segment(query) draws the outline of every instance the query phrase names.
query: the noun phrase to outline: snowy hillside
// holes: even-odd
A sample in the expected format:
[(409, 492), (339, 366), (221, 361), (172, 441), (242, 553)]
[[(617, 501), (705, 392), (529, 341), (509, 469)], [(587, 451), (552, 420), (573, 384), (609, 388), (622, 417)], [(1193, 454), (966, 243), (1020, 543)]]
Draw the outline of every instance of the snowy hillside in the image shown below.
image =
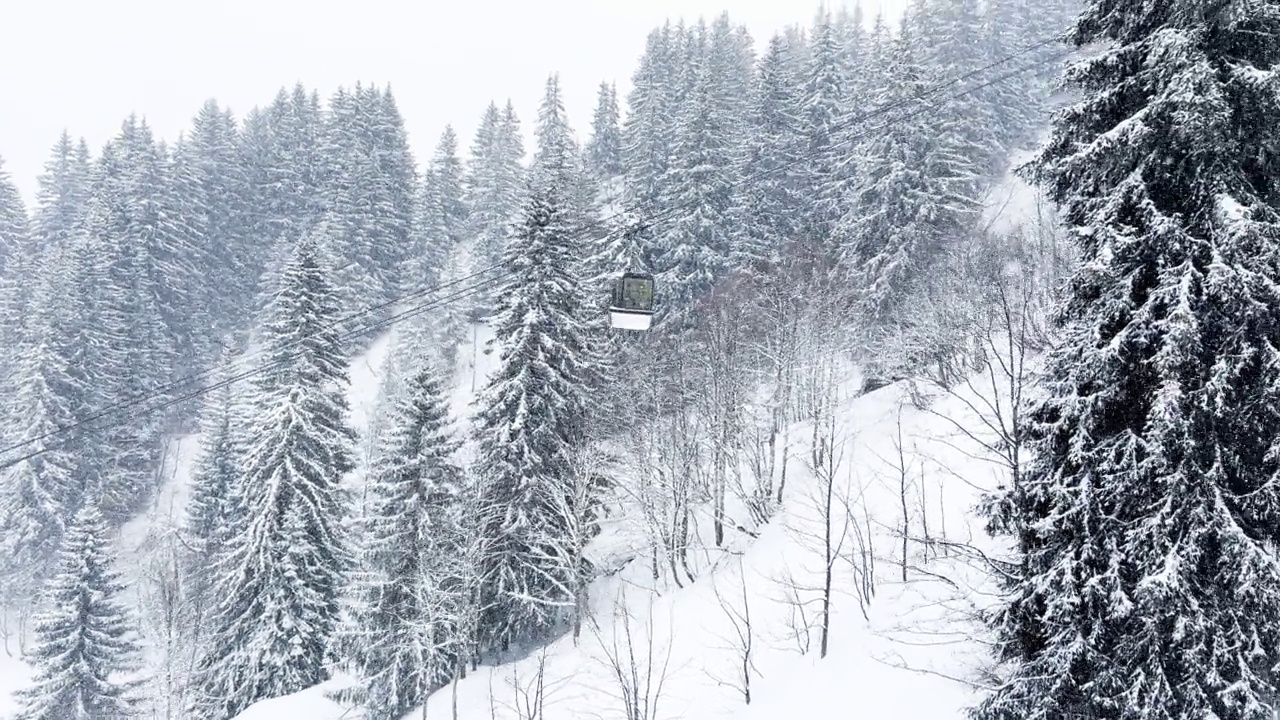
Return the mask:
[[(822, 586), (822, 489), (808, 463), (812, 427), (792, 426), (789, 476), (795, 479), (779, 513), (754, 541), (739, 535), (726, 550), (704, 560), (714, 569), (687, 588), (654, 587), (646, 563), (637, 560), (591, 587), (591, 623), (576, 645), (567, 637), (516, 663), (485, 667), (431, 697), (428, 717), (448, 717), (456, 701), (458, 718), (523, 718), (542, 662), (545, 717), (662, 718), (776, 718), (782, 713), (816, 717), (856, 696), (861, 707), (875, 709), (881, 718), (956, 718), (969, 698), (963, 680), (972, 678), (982, 650), (974, 641), (974, 614), (985, 575), (941, 544), (925, 547), (923, 536), (961, 544), (985, 542), (985, 535), (970, 513), (978, 490), (998, 480), (993, 464), (972, 458), (982, 451), (957, 438), (956, 423), (980, 428), (970, 409), (981, 404), (936, 394), (926, 411), (912, 406), (905, 388), (896, 384), (858, 398), (853, 377), (842, 385), (835, 438), (846, 443), (833, 491), (862, 521), (833, 532), (832, 607), (828, 657), (819, 660), (818, 604)], [(153, 605), (180, 522), (201, 437), (189, 434), (170, 444), (163, 471), (166, 480), (151, 509), (121, 530), (119, 561), (138, 609)], [(366, 449), (382, 368), (393, 338), (386, 334), (351, 362), (349, 398), (353, 422)], [(254, 705), (241, 718), (323, 720), (351, 717), (351, 710), (326, 699), (325, 692), (346, 682), (341, 675), (326, 685)], [(478, 325), (460, 349), (451, 400), (454, 417), (464, 426), (474, 398), (497, 359), (482, 352), (491, 329)], [(1003, 232), (1037, 216), (1039, 195), (1011, 175), (988, 195), (985, 222)], [(10, 693), (27, 683), (30, 674), (11, 639), (9, 653), (0, 653), (0, 718), (16, 709)], [(163, 683), (167, 656), (182, 666), (181, 648), (158, 646), (164, 628), (148, 627), (148, 681)], [(633, 559), (625, 517), (598, 538), (595, 551), (611, 558)], [(902, 581), (903, 473), (895, 465), (907, 467), (908, 568)], [(622, 698), (638, 692), (651, 704), (638, 715), (625, 715)], [(743, 664), (748, 625), (750, 706), (744, 702)], [(861, 598), (859, 588), (868, 586), (867, 575), (874, 576), (874, 596)], [(969, 392), (992, 393), (982, 384)]]
[[(969, 514), (977, 488), (996, 481), (995, 466), (970, 458), (951, 421), (977, 426), (962, 398), (937, 396), (927, 411), (912, 407), (905, 387), (896, 384), (855, 399), (852, 381), (844, 384), (837, 435), (848, 439), (834, 491), (847, 502), (864, 509), (876, 587), (864, 617), (858, 597), (858, 567), (842, 558), (833, 567), (833, 607), (828, 657), (818, 659), (819, 629), (802, 629), (816, 618), (823, 563), (820, 487), (800, 453), (790, 470), (797, 479), (781, 512), (758, 538), (716, 558), (717, 569), (689, 587), (654, 595), (644, 562), (637, 562), (592, 586), (591, 608), (596, 626), (585, 629), (577, 647), (567, 637), (519, 662), (481, 669), (458, 684), (458, 718), (520, 718), (543, 661), (544, 718), (626, 717), (622, 699), (630, 690), (632, 661), (653, 708), (649, 718), (734, 718), (821, 717), (854, 697), (878, 718), (934, 720), (957, 717), (970, 696), (957, 678), (970, 677), (981, 656), (972, 615), (982, 576), (937, 545), (927, 552), (919, 540), (927, 527), (931, 537), (964, 544), (984, 536)], [(171, 478), (151, 512), (127, 526), (121, 536), (123, 570), (135, 578), (156, 562), (160, 537), (179, 520), (198, 435), (179, 439), (167, 467)], [(351, 710), (325, 699), (324, 692), (345, 682), (342, 676), (323, 686), (257, 704), (241, 715), (242, 720), (335, 720), (352, 717)], [(352, 362), (351, 402), (357, 427), (365, 427), (377, 389), (377, 372), (390, 341), (385, 336)], [(899, 420), (909, 475), (910, 538), (907, 581), (902, 583), (901, 550), (902, 501), (895, 462)], [(3, 667), (4, 713), (13, 709), (7, 694), (26, 682), (27, 668), (9, 659)], [(744, 704), (741, 671), (746, 627), (750, 627), (751, 705)], [(432, 696), (428, 717), (450, 717), (452, 687)], [(470, 373), (463, 371), (455, 395), (455, 412), (465, 414), (470, 400)], [(832, 534), (850, 560), (856, 555), (852, 531)], [(793, 427), (792, 438), (808, 438), (811, 427)], [(481, 378), (493, 358), (479, 354)], [(618, 659), (626, 682), (619, 682), (611, 657)], [(469, 349), (459, 359), (464, 368), (472, 361)], [(153, 661), (164, 650), (152, 647)]]
[[(655, 587), (648, 565), (638, 557), (616, 574), (598, 580), (591, 589), (590, 621), (577, 642), (568, 636), (515, 662), (485, 667), (430, 697), (425, 717), (500, 720), (599, 718), (605, 720), (820, 718), (842, 716), (851, 700), (876, 720), (957, 720), (973, 699), (969, 689), (986, 659), (977, 613), (990, 595), (989, 576), (972, 560), (974, 550), (989, 551), (991, 542), (972, 512), (979, 493), (1001, 481), (1003, 471), (974, 439), (992, 418), (977, 416), (1001, 392), (979, 376), (950, 393), (918, 387), (924, 409), (916, 407), (904, 382), (858, 397), (856, 371), (841, 387), (836, 417), (833, 515), (858, 518), (843, 528), (833, 519), (832, 607), (828, 654), (820, 659), (819, 607), (824, 579), (824, 488), (809, 462), (814, 428), (802, 422), (786, 433), (794, 442), (788, 473), (794, 479), (782, 508), (755, 540), (738, 535), (725, 551), (705, 559), (714, 569), (686, 588)], [(258, 703), (240, 715), (239, 720), (340, 720), (357, 712), (325, 698), (350, 680), (341, 675), (320, 687)], [(1042, 196), (1010, 172), (987, 196), (985, 223), (996, 232), (1009, 232), (1040, 217)], [(598, 556), (628, 558), (629, 532), (624, 516), (595, 543)], [(453, 401), (456, 415), (469, 407), (472, 353), (463, 348)], [(482, 379), (494, 360), (480, 355), (478, 376)], [(904, 506), (907, 530), (904, 570)]]
[[(981, 452), (958, 437), (953, 421), (977, 427), (965, 397), (936, 396), (927, 410), (913, 408), (904, 385), (895, 385), (840, 403), (839, 428), (847, 442), (835, 489), (844, 501), (865, 510), (861, 532), (870, 527), (869, 559), (876, 592), (862, 611), (857, 591), (860, 568), (842, 558), (833, 566), (833, 607), (829, 655), (818, 659), (819, 631), (809, 625), (817, 615), (816, 592), (822, 586), (821, 487), (801, 460), (792, 467), (797, 479), (788, 503), (757, 540), (719, 557), (716, 570), (687, 588), (654, 594), (646, 565), (640, 561), (592, 586), (591, 609), (597, 627), (586, 629), (577, 647), (568, 636), (521, 661), (480, 670), (458, 684), (456, 701), (459, 718), (527, 718), (541, 667), (545, 718), (628, 718), (623, 700), (637, 691), (651, 705), (646, 718), (730, 718), (827, 717), (853, 699), (875, 718), (938, 720), (959, 717), (970, 696), (959, 679), (973, 676), (983, 650), (972, 639), (982, 576), (937, 543), (927, 551), (919, 536), (981, 545), (983, 534), (968, 512), (978, 488), (998, 479), (993, 465), (969, 456)], [(335, 720), (352, 717), (350, 710), (325, 699), (324, 693), (344, 683), (341, 677), (323, 686), (257, 704), (240, 716), (241, 720)], [(911, 535), (908, 543), (907, 582), (902, 582), (902, 499), (896, 462), (899, 421), (908, 474), (907, 488)], [(427, 717), (451, 717), (452, 687), (433, 694)], [(750, 637), (750, 706), (744, 703), (742, 669), (746, 637)], [(852, 529), (831, 535), (849, 558), (857, 556)], [(806, 438), (811, 428), (799, 426), (792, 436)], [(796, 586), (803, 609), (788, 597)]]

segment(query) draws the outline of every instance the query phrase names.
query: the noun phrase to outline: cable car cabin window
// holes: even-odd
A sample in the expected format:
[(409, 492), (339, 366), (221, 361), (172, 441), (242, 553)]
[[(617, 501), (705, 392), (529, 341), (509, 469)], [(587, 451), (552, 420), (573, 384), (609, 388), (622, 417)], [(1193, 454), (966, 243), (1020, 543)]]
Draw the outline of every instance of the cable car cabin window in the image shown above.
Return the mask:
[(617, 306), (622, 309), (648, 312), (652, 310), (653, 304), (653, 279), (637, 277), (624, 277), (620, 283), (616, 299)]

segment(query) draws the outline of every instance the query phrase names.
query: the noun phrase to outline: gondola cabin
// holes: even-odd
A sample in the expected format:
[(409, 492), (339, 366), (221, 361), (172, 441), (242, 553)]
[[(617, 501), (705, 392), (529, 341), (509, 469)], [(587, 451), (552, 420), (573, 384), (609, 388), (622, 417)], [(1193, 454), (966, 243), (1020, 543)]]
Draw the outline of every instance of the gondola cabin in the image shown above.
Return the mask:
[(646, 330), (650, 328), (653, 313), (654, 293), (654, 279), (651, 275), (643, 273), (626, 272), (615, 283), (610, 309), (611, 324), (615, 328), (630, 330)]

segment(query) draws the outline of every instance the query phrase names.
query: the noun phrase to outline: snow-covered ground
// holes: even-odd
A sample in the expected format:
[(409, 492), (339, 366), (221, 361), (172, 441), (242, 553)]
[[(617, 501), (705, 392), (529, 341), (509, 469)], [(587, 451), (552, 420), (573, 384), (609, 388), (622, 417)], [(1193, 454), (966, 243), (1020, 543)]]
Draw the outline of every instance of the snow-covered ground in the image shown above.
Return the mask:
[[(1028, 183), (1016, 173), (1017, 168), (1031, 160), (1043, 143), (1038, 141), (1029, 149), (1013, 152), (1009, 159), (1009, 168), (1000, 182), (993, 186), (984, 199), (984, 206), (981, 227), (995, 234), (1007, 234), (1025, 224), (1033, 224), (1042, 219), (1049, 206), (1043, 191)], [(1043, 134), (1042, 140), (1048, 137), (1047, 129)]]
[[(620, 658), (626, 678), (636, 669), (654, 705), (646, 720), (673, 718), (765, 720), (843, 716), (854, 701), (864, 717), (880, 720), (945, 720), (959, 717), (972, 698), (964, 681), (974, 678), (983, 658), (975, 612), (990, 595), (986, 575), (941, 543), (926, 550), (921, 535), (986, 548), (990, 543), (972, 512), (978, 491), (999, 481), (998, 466), (972, 457), (981, 451), (957, 432), (955, 422), (973, 430), (980, 426), (963, 398), (937, 392), (924, 410), (912, 406), (906, 387), (899, 383), (856, 398), (852, 379), (842, 387), (835, 435), (845, 440), (835, 493), (853, 509), (874, 563), (875, 593), (868, 601), (858, 599), (858, 568), (849, 560), (835, 562), (829, 652), (819, 659), (819, 631), (798, 629), (817, 621), (823, 566), (819, 483), (804, 462), (812, 429), (802, 423), (791, 429), (794, 446), (785, 503), (756, 540), (737, 535), (726, 550), (704, 559), (711, 569), (685, 588), (654, 588), (648, 565), (642, 558), (593, 584), (589, 606), (592, 619), (577, 643), (568, 636), (517, 662), (482, 668), (430, 698), (427, 717), (451, 717), (454, 702), (460, 719), (520, 720), (542, 663), (543, 718), (627, 718), (622, 699), (632, 683), (620, 681), (611, 658)], [(164, 468), (166, 483), (150, 510), (122, 528), (119, 564), (139, 608), (155, 599), (154, 573), (163, 572), (166, 543), (181, 520), (200, 436), (190, 435), (175, 440)], [(255, 704), (239, 720), (349, 720), (359, 714), (327, 699), (324, 692), (347, 681), (341, 676), (322, 686)], [(479, 389), (498, 358), (482, 351), (492, 332), (482, 326), (460, 352), (451, 404), (459, 421), (473, 413), (474, 387)], [(385, 335), (352, 362), (350, 397), (354, 425), (364, 431), (373, 413), (381, 370), (393, 339)], [(29, 682), (29, 667), (0, 651), (0, 719), (15, 709), (11, 692)], [(907, 581), (901, 580), (903, 507), (897, 447), (907, 466), (909, 527)], [(166, 651), (153, 626), (147, 650), (150, 668), (159, 667)], [(750, 637), (750, 705), (745, 702), (742, 678), (744, 637)], [(856, 555), (852, 526), (832, 534), (850, 560)], [(630, 543), (623, 531), (606, 531), (600, 542)], [(787, 599), (789, 585), (798, 587), (803, 609)], [(976, 382), (967, 392), (991, 393), (992, 387)]]
[[(984, 574), (938, 543), (925, 555), (922, 534), (960, 544), (989, 545), (970, 511), (978, 491), (1000, 477), (994, 465), (975, 458), (952, 422), (978, 427), (961, 397), (940, 395), (923, 411), (912, 406), (905, 386), (894, 385), (840, 404), (838, 433), (848, 440), (835, 491), (861, 512), (870, 531), (876, 590), (862, 614), (853, 565), (839, 560), (833, 572), (833, 606), (828, 656), (819, 659), (819, 631), (798, 631), (797, 607), (787, 600), (787, 575), (799, 587), (810, 625), (816, 620), (822, 566), (819, 485), (799, 459), (790, 469), (793, 479), (783, 508), (756, 539), (720, 556), (714, 570), (686, 587), (654, 594), (647, 564), (641, 560), (592, 586), (590, 607), (596, 626), (588, 625), (576, 646), (568, 636), (513, 664), (480, 667), (455, 688), (458, 719), (523, 720), (542, 665), (543, 718), (627, 718), (622, 699), (635, 683), (619, 682), (610, 656), (620, 659), (627, 678), (635, 668), (655, 705), (648, 718), (761, 719), (843, 717), (855, 701), (862, 716), (882, 720), (943, 720), (960, 717), (972, 698), (964, 681), (973, 678), (983, 658), (975, 612), (989, 595)], [(239, 720), (348, 720), (358, 714), (325, 698), (325, 692), (346, 682), (340, 677), (322, 686), (257, 704), (239, 716)], [(896, 445), (902, 444), (908, 466), (908, 508), (912, 538), (908, 543), (907, 582), (902, 582), (902, 505), (896, 461)], [(426, 717), (453, 717), (454, 687), (433, 694)], [(749, 705), (742, 690), (743, 638), (751, 637)], [(843, 553), (850, 556), (853, 538), (845, 536)], [(791, 437), (808, 437), (803, 425)]]
[[(543, 718), (626, 718), (621, 699), (625, 690), (608, 658), (620, 657), (629, 677), (632, 652), (642, 677), (652, 666), (650, 697), (657, 703), (649, 718), (724, 718), (835, 717), (855, 701), (865, 717), (898, 720), (959, 718), (970, 697), (962, 679), (971, 678), (982, 657), (973, 612), (983, 596), (984, 575), (936, 545), (926, 560), (921, 535), (982, 544), (984, 535), (970, 512), (977, 489), (995, 482), (994, 466), (970, 457), (951, 420), (976, 428), (961, 400), (940, 394), (925, 411), (911, 406), (905, 386), (894, 385), (854, 398), (849, 382), (839, 408), (837, 434), (847, 441), (835, 491), (863, 515), (862, 530), (869, 529), (876, 587), (863, 615), (853, 564), (839, 560), (833, 570), (833, 604), (828, 656), (818, 658), (819, 631), (797, 631), (797, 605), (787, 601), (787, 576), (799, 587), (809, 625), (816, 619), (822, 565), (818, 483), (803, 462), (810, 428), (800, 425), (791, 430), (797, 442), (784, 506), (754, 541), (744, 537), (709, 562), (715, 568), (687, 587), (653, 592), (648, 565), (641, 559), (592, 586), (590, 608), (593, 618), (576, 645), (568, 636), (516, 663), (482, 667), (456, 685), (458, 718), (523, 719), (521, 708), (543, 662)], [(121, 530), (119, 562), (140, 607), (155, 585), (141, 580), (163, 566), (165, 540), (180, 521), (200, 436), (178, 438), (165, 465), (166, 482), (152, 509)], [(356, 713), (325, 698), (325, 690), (343, 684), (341, 676), (323, 686), (256, 704), (240, 716), (241, 720), (350, 720)], [(392, 341), (385, 336), (352, 362), (350, 396), (354, 424), (363, 430), (372, 414), (382, 363)], [(459, 419), (473, 412), (472, 367), (479, 388), (497, 360), (481, 352), (490, 332), (478, 328), (474, 346), (461, 351), (452, 408)], [(909, 478), (908, 581), (902, 582), (901, 553), (902, 500), (894, 463), (899, 422)], [(0, 652), (0, 717), (14, 709), (10, 692), (27, 683), (29, 668)], [(452, 686), (430, 698), (427, 717), (452, 717)], [(750, 616), (750, 705), (742, 694), (742, 642)], [(166, 650), (154, 638), (147, 649), (153, 668)], [(853, 537), (846, 535), (843, 554), (852, 557)]]
[(18, 650), (16, 640), (11, 640), (6, 646), (0, 649), (0, 718), (7, 718), (18, 710), (12, 693), (30, 683), (31, 669), (18, 655)]
[[(755, 539), (734, 535), (726, 549), (706, 553), (700, 578), (683, 588), (655, 587), (643, 556), (592, 585), (588, 623), (577, 643), (567, 636), (515, 663), (483, 667), (430, 698), (426, 717), (464, 719), (521, 720), (542, 666), (542, 718), (629, 719), (622, 700), (638, 677), (651, 706), (640, 718), (755, 719), (844, 717), (855, 702), (861, 716), (879, 720), (944, 720), (961, 717), (972, 697), (967, 685), (985, 659), (975, 612), (991, 597), (987, 575), (945, 542), (926, 546), (921, 536), (989, 550), (991, 544), (972, 512), (978, 493), (1000, 481), (999, 467), (976, 457), (982, 452), (955, 428), (979, 429), (966, 398), (936, 392), (923, 410), (911, 404), (907, 387), (898, 383), (857, 398), (852, 377), (841, 388), (835, 435), (843, 440), (843, 462), (836, 472), (837, 513), (844, 517), (846, 502), (855, 521), (832, 535), (846, 556), (832, 567), (832, 606), (828, 654), (819, 658), (818, 602), (823, 573), (819, 483), (805, 463), (812, 429), (803, 423), (790, 429), (793, 446), (785, 503)], [(164, 485), (151, 509), (121, 529), (119, 565), (131, 587), (129, 602), (154, 605), (157, 582), (181, 519), (201, 438), (189, 434), (174, 441), (163, 468)], [(325, 685), (258, 703), (239, 716), (240, 720), (353, 720), (359, 713), (326, 699), (325, 692), (347, 681), (341, 675)], [(479, 325), (459, 353), (450, 405), (460, 424), (475, 412), (474, 398), (498, 359), (483, 352), (492, 330)], [(353, 423), (367, 438), (385, 360), (394, 340), (388, 333), (352, 361), (349, 396)], [(989, 196), (987, 222), (1006, 230), (1036, 216), (1037, 193), (1012, 176)], [(15, 710), (11, 692), (29, 682), (30, 668), (0, 651), (0, 719)], [(855, 526), (873, 566), (874, 597), (859, 598), (860, 574)], [(156, 627), (148, 627), (148, 666), (157, 669), (168, 652)], [(902, 565), (903, 495), (898, 464), (906, 464), (908, 534), (906, 580)], [(609, 528), (598, 542), (618, 544), (622, 556), (635, 541), (626, 528)], [(746, 663), (751, 696), (749, 705), (743, 691), (744, 642), (752, 643)], [(978, 380), (965, 393), (991, 394), (994, 389)]]

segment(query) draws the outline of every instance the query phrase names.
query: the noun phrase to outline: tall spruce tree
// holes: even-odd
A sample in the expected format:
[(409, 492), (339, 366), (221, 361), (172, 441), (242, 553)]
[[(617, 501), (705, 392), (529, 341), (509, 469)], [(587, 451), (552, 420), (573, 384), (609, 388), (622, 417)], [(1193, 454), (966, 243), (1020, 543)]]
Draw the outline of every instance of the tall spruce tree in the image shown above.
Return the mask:
[(583, 196), (584, 186), (583, 170), (578, 144), (568, 120), (558, 74), (552, 74), (547, 81), (535, 128), (536, 148), (530, 169), (529, 183), (534, 193), (553, 187), (564, 205), (561, 210), (571, 222), (580, 221), (591, 201)]
[(401, 271), (410, 252), (417, 179), (402, 119), (389, 92), (357, 84), (353, 90), (339, 89), (332, 99), (325, 129), (323, 184), (325, 191), (324, 213), (333, 241), (332, 248), (340, 262), (335, 283), (343, 297), (343, 312), (357, 312), (399, 296), (401, 289)]
[(268, 107), (251, 111), (246, 118), (240, 141), (242, 160), (247, 176), (249, 199), (247, 218), (255, 250), (253, 267), (261, 269), (254, 309), (260, 313), (270, 302), (278, 286), (280, 272), (296, 242), (312, 229), (325, 210), (326, 190), (325, 154), (329, 147), (324, 131), (324, 121), (318, 95), (299, 84), (290, 91), (282, 87)]
[(670, 164), (671, 144), (676, 122), (676, 106), (672, 81), (678, 66), (678, 43), (670, 23), (652, 31), (647, 38), (645, 51), (632, 78), (632, 89), (627, 99), (628, 113), (623, 123), (623, 159), (626, 175), (626, 195), (629, 206), (644, 214), (652, 214), (661, 210), (666, 199), (665, 180)]
[[(31, 307), (33, 293), (44, 277), (65, 276), (70, 251), (85, 229), (92, 171), (88, 147), (84, 140), (74, 143), (64, 130), (45, 164), (44, 171), (37, 179), (37, 196), (30, 227), (29, 244), (10, 264), (11, 289), (8, 294), (6, 312), (15, 319), (12, 324), (19, 332), (26, 332), (29, 318), (40, 310)], [(64, 301), (75, 291), (72, 286), (62, 283), (54, 299)], [(60, 341), (65, 342), (71, 339), (65, 335)], [(18, 282), (12, 282), (16, 278), (26, 278)]]
[(88, 147), (84, 140), (74, 143), (65, 130), (55, 145), (39, 179), (32, 228), (33, 239), (39, 253), (69, 247), (78, 232), (83, 230), (90, 188), (91, 164)]
[[(0, 371), (5, 379), (0, 381), (0, 392), (13, 390), (9, 380), (13, 375), (17, 358), (12, 350), (23, 332), (29, 274), (34, 265), (28, 258), (33, 249), (30, 240), (29, 219), (17, 189), (10, 179), (0, 157), (0, 345)], [(0, 429), (0, 442), (5, 438), (5, 432)]]
[(218, 578), (217, 568), (228, 547), (236, 519), (242, 510), (237, 506), (235, 493), (247, 442), (245, 425), (237, 412), (242, 383), (235, 382), (236, 354), (229, 350), (223, 354), (215, 382), (216, 391), (207, 396), (200, 420), (201, 434), (200, 453), (192, 470), (192, 488), (185, 509), (183, 535), (189, 594), (202, 615), (212, 603)]
[[(195, 347), (194, 330), (186, 321), (191, 309), (189, 290), (199, 285), (191, 262), (195, 240), (174, 205), (167, 150), (155, 141), (147, 124), (132, 116), (123, 122), (119, 134), (105, 145), (95, 169), (84, 237), (74, 250), (82, 274), (64, 292), (77, 295), (76, 316), (63, 319), (74, 329), (73, 343), (79, 347), (67, 353), (69, 365), (82, 375), (79, 385), (84, 394), (76, 405), (78, 412), (93, 413), (123, 402), (165, 399), (156, 391), (180, 374), (182, 360), (192, 360), (181, 351)], [(178, 413), (174, 407), (132, 418), (129, 423), (93, 424), (86, 460), (98, 475), (90, 480), (103, 492), (99, 508), (110, 521), (122, 522), (150, 498), (162, 447), (161, 437)]]
[(993, 619), (1006, 676), (972, 716), (981, 720), (1096, 718), (1265, 720), (1280, 710), (1280, 567), (1274, 550), (1280, 537), (1280, 365), (1273, 350), (1280, 341), (1280, 115), (1274, 76), (1280, 66), (1280, 16), (1274, 3), (1149, 3), (1090, 1), (1069, 36), (1072, 45), (1104, 48), (1071, 65), (1065, 77), (1083, 97), (1055, 120), (1054, 134), (1032, 168), (1060, 207), (1083, 257), (1061, 314), (1060, 342), (1047, 359), (1043, 396), (1029, 410), (1028, 432), (1035, 460), (990, 506), (994, 528), (1012, 534), (1019, 554)]
[(805, 77), (801, 114), (805, 139), (805, 149), (802, 155), (805, 189), (811, 208), (802, 227), (806, 239), (834, 255), (832, 236), (842, 211), (851, 168), (846, 160), (852, 153), (841, 143), (845, 139), (840, 128), (848, 98), (847, 75), (844, 65), (846, 59), (836, 26), (830, 16), (824, 12), (815, 25), (809, 63)]
[(805, 139), (802, 133), (802, 108), (803, 90), (799, 73), (794, 72), (795, 58), (803, 49), (779, 33), (771, 39), (759, 68), (753, 126), (748, 138), (748, 148), (745, 169), (747, 180), (737, 192), (738, 202), (748, 227), (746, 240), (738, 245), (735, 265), (750, 266), (777, 260), (785, 244), (796, 240), (802, 226), (803, 212), (807, 205), (805, 168), (801, 163), (805, 149)]
[(348, 502), (340, 480), (353, 466), (354, 432), (347, 426), (347, 370), (339, 332), (334, 326), (338, 311), (316, 241), (308, 236), (297, 245), (272, 306), (264, 340), (267, 349), (263, 374), (258, 380), (255, 399), (259, 427), (235, 487), (240, 515), (232, 525), (231, 542), (219, 566), (219, 585), (227, 589), (212, 612), (212, 635), (197, 666), (192, 716), (203, 718), (230, 718), (257, 700), (295, 692), (325, 679), (329, 647), (339, 614), (339, 591), (350, 562), (342, 525)]
[(413, 250), (414, 257), (408, 265), (409, 273), (408, 284), (414, 291), (438, 284), (445, 273), (445, 269), (462, 245), (470, 240), (469, 234), (472, 228), (463, 166), (457, 152), (457, 137), (451, 126), (447, 126), (442, 134), (420, 185), (416, 203)]
[(4, 409), (9, 432), (4, 435), (7, 442), (18, 446), (5, 455), (4, 461), (20, 460), (0, 471), (0, 582), (4, 587), (0, 594), (6, 600), (22, 602), (35, 596), (52, 567), (66, 528), (84, 496), (75, 436), (56, 433), (73, 423), (72, 399), (75, 390), (65, 361), (46, 338), (47, 330), (37, 328), (37, 340), (25, 339), (17, 345), (20, 361), (13, 379), (15, 388)]
[(14, 258), (28, 249), (29, 220), (24, 206), (16, 187), (13, 183), (4, 167), (3, 158), (0, 158), (0, 277), (6, 275), (14, 266)]
[(36, 672), (33, 685), (18, 692), (19, 720), (98, 720), (135, 716), (136, 699), (132, 697), (130, 684), (112, 676), (135, 669), (139, 649), (131, 636), (133, 623), (116, 597), (126, 588), (110, 565), (108, 526), (92, 503), (88, 503), (75, 515), (57, 562), (57, 570), (46, 591), (47, 610), (37, 618), (35, 629), (36, 644), (27, 655)]
[(468, 233), (474, 244), (473, 253), (479, 266), (486, 267), (499, 263), (507, 226), (510, 221), (510, 209), (502, 195), (500, 176), (500, 137), (502, 116), (497, 104), (491, 102), (483, 115), (472, 142), (464, 179), (465, 202), (470, 210)]
[[(994, 136), (1006, 154), (1017, 149), (1041, 129), (1046, 99), (1047, 84), (1038, 81), (1032, 73), (1020, 73), (988, 88), (980, 98), (986, 103), (994, 125)], [(984, 63), (998, 62), (1026, 45), (1043, 39), (1032, 34), (1037, 29), (1036, 15), (1043, 10), (1020, 0), (993, 0), (988, 6), (983, 25), (986, 47)], [(1026, 63), (1027, 59), (1019, 59), (1019, 63)]]
[[(861, 316), (872, 326), (892, 329), (905, 302), (918, 294), (929, 280), (929, 273), (951, 245), (969, 232), (979, 207), (975, 197), (973, 176), (953, 126), (940, 119), (918, 114), (898, 119), (867, 142), (860, 160), (853, 201), (836, 229), (845, 263), (853, 273), (861, 296)], [(902, 102), (919, 95), (937, 74), (919, 61), (916, 37), (905, 30), (886, 47), (887, 84), (879, 94), (877, 105)]]
[(188, 222), (199, 225), (202, 235), (201, 295), (199, 305), (208, 321), (201, 329), (203, 333), (224, 334), (241, 325), (249, 317), (261, 267), (256, 263), (261, 253), (251, 246), (251, 223), (248, 219), (248, 169), (241, 151), (241, 136), (235, 119), (230, 111), (209, 100), (201, 108), (193, 120), (190, 135), (175, 153), (176, 170), (185, 203), (190, 209)]
[(462, 594), (455, 565), (464, 544), (459, 525), (459, 500), (464, 490), (462, 470), (450, 459), (460, 444), (449, 435), (447, 401), (433, 369), (424, 366), (411, 380), (394, 414), (369, 479), (365, 511), (362, 518), (362, 542), (359, 571), (354, 575), (345, 641), (359, 684), (353, 698), (371, 720), (397, 720), (454, 672), (459, 604), (469, 599)]
[(483, 634), (492, 646), (525, 639), (550, 629), (572, 602), (569, 570), (544, 561), (555, 555), (546, 548), (564, 538), (564, 526), (555, 509), (567, 494), (568, 454), (583, 442), (586, 407), (581, 361), (584, 345), (580, 315), (581, 291), (572, 270), (576, 251), (556, 187), (544, 187), (534, 191), (519, 237), (508, 246), (503, 269), (513, 274), (500, 293), (495, 342), (501, 347), (499, 366), (484, 390), (478, 428), (481, 510), (486, 553), (483, 564)]
[[(468, 228), (466, 234), (471, 244), (468, 267), (457, 267), (459, 277), (470, 273), (493, 268), (499, 265), (513, 225), (518, 221), (525, 179), (521, 163), (525, 154), (518, 119), (509, 101), (504, 112), (492, 103), (484, 114), (471, 147), (464, 180), (464, 200), (468, 215)], [(493, 308), (493, 291), (482, 291), (470, 305), (471, 320), (491, 315)]]
[(596, 182), (602, 185), (623, 174), (621, 136), (618, 101), (616, 87), (608, 83), (602, 82), (598, 90), (597, 103), (593, 118), (591, 138), (586, 147), (587, 163), (588, 170)]
[[(457, 139), (452, 127), (446, 126), (420, 186), (415, 216), (413, 256), (406, 264), (407, 281), (412, 291), (420, 291), (460, 279), (465, 273), (454, 274), (466, 261), (467, 253), (473, 249), (468, 233), (471, 226), (465, 194), (463, 167), (457, 153)], [(477, 299), (468, 297), (457, 299), (409, 320), (403, 330), (400, 348), (414, 354), (430, 353), (446, 373), (452, 370), (458, 347), (463, 340), (468, 317), (485, 313), (471, 306)], [(442, 296), (463, 289), (455, 285), (442, 292)]]
[[(982, 67), (987, 60), (983, 20), (977, 0), (912, 0), (905, 23), (915, 38), (915, 52), (919, 60), (941, 80), (948, 80)], [(991, 96), (1000, 85), (996, 84), (949, 100), (934, 113), (940, 116), (947, 117), (958, 142), (958, 149), (974, 173), (986, 175), (1002, 160), (998, 138), (999, 119), (995, 117)]]
[(684, 68), (689, 97), (682, 106), (666, 182), (674, 216), (656, 240), (657, 250), (654, 265), (664, 285), (664, 302), (658, 313), (673, 318), (684, 317), (692, 304), (712, 289), (729, 272), (731, 255), (738, 238), (734, 233), (738, 223), (729, 222), (734, 209), (732, 192), (735, 175), (735, 155), (729, 148), (734, 127), (723, 112), (717, 80), (705, 51), (705, 28), (700, 28), (687, 44), (688, 65)]

